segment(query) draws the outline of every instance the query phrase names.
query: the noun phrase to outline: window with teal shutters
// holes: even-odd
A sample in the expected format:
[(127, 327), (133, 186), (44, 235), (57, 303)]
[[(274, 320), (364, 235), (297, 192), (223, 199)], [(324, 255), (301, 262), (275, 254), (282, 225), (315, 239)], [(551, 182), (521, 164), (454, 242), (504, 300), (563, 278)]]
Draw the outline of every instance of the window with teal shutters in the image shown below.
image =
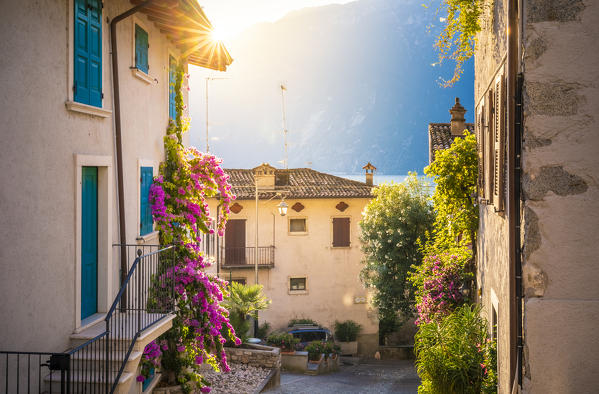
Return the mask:
[(148, 39), (148, 33), (142, 28), (139, 25), (135, 24), (135, 64), (136, 68), (143, 72), (148, 73), (149, 69), (148, 56), (148, 50), (149, 46)]
[(169, 117), (174, 120), (176, 116), (176, 109), (175, 98), (176, 94), (175, 90), (176, 76), (176, 72), (177, 64), (176, 60), (173, 56), (169, 56)]
[(140, 204), (140, 235), (145, 235), (151, 233), (153, 230), (153, 221), (149, 199), (150, 186), (153, 184), (153, 167), (141, 167)]
[(74, 92), (74, 101), (89, 105), (100, 107), (102, 106), (102, 25), (101, 21), (102, 13), (102, 4), (100, 0), (74, 0), (74, 84), (73, 88)]

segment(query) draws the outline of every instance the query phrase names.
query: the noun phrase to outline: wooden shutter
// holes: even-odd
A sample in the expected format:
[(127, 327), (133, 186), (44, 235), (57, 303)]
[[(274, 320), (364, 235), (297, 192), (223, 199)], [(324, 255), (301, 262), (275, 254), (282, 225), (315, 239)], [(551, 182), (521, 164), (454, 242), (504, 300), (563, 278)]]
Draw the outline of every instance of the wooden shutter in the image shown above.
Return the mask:
[(74, 0), (74, 64), (74, 100), (81, 103), (101, 107), (102, 105), (102, 25), (101, 20), (102, 12), (100, 0)]
[(148, 58), (148, 33), (136, 23), (135, 28), (135, 64), (138, 69), (148, 74), (149, 69)]
[(484, 115), (485, 107), (484, 96), (477, 109), (476, 114), (476, 122), (475, 127), (477, 146), (478, 168), (477, 184), (478, 190), (478, 194), (479, 202), (484, 202), (485, 196), (485, 178), (484, 173), (485, 175), (484, 158), (484, 146), (485, 148), (484, 139)]
[(493, 201), (496, 211), (501, 212), (504, 210), (504, 174), (505, 152), (506, 126), (506, 93), (504, 69), (503, 67), (497, 76), (494, 84), (495, 92), (494, 147), (493, 190)]
[(151, 233), (153, 230), (153, 221), (149, 199), (150, 188), (153, 182), (153, 167), (141, 167), (140, 204), (140, 235), (145, 235)]
[(493, 133), (494, 127), (494, 93), (493, 89), (488, 89), (485, 100), (486, 102), (486, 110), (484, 116), (484, 121), (483, 125), (484, 129), (484, 156), (485, 178), (484, 182), (485, 184), (485, 199), (488, 204), (492, 204), (493, 200), (493, 182), (494, 176), (493, 172), (494, 162), (494, 144), (493, 146), (494, 137)]
[(245, 259), (246, 245), (246, 219), (231, 219), (227, 221), (225, 232), (225, 265), (242, 265), (246, 263)]
[(350, 218), (333, 218), (333, 247), (346, 247), (350, 246)]
[(174, 120), (176, 116), (176, 105), (175, 100), (176, 94), (175, 90), (176, 76), (176, 70), (177, 64), (176, 60), (173, 56), (169, 56), (169, 117)]

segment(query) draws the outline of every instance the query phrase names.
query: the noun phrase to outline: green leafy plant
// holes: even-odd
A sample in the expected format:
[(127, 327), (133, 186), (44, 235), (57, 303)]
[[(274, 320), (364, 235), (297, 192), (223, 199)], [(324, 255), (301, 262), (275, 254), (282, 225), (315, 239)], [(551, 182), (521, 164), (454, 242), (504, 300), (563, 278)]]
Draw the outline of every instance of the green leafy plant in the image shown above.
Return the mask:
[(473, 56), (476, 43), (476, 35), (481, 29), (480, 19), (483, 12), (483, 6), (484, 0), (442, 0), (439, 5), (438, 14), (440, 14), (440, 20), (444, 25), (443, 29), (439, 35), (435, 44), (439, 52), (439, 62), (448, 59), (455, 61), (454, 75), (451, 79), (443, 82), (443, 87), (449, 87), (459, 80), (463, 70), (463, 66), (466, 61)]
[[(225, 296), (222, 304), (229, 312), (230, 321), (234, 328), (235, 332), (242, 342), (247, 342), (249, 326), (248, 317), (257, 317), (257, 312), (267, 308), (270, 302), (262, 293), (263, 285), (246, 285), (235, 282), (231, 282), (229, 286), (229, 294)], [(234, 343), (228, 343), (230, 346)]]
[(303, 324), (308, 325), (317, 325), (319, 324), (315, 321), (309, 318), (294, 318), (288, 321), (288, 327), (291, 327), (295, 325), (299, 325)]
[(300, 342), (299, 338), (294, 338), (292, 334), (288, 333), (275, 332), (270, 334), (267, 338), (267, 343), (273, 346), (280, 347), (282, 351), (290, 352), (294, 351), (295, 345)]
[[(428, 184), (418, 179), (416, 173), (410, 173), (407, 179), (401, 183), (382, 184), (373, 190), (374, 197), (364, 209), (360, 223), (362, 247), (365, 256), (363, 261), (364, 265), (360, 275), (366, 287), (375, 289), (373, 303), (378, 308), (379, 318), (388, 327), (393, 327), (413, 316), (414, 289), (407, 280), (408, 271), (412, 265), (418, 265), (422, 260), (422, 252), (419, 243), (432, 228), (434, 217), (428, 194)], [(383, 337), (386, 333), (381, 330), (380, 333)], [(398, 322), (399, 316), (404, 319)]]
[(486, 349), (493, 346), (488, 337), (486, 328), (487, 323), (480, 315), (480, 310), (477, 306), (463, 305), (439, 322), (433, 321), (421, 324), (416, 335), (415, 351), (416, 355), (416, 367), (422, 383), (418, 390), (419, 394), (471, 394), (481, 393), (485, 380), (488, 387), (493, 384), (488, 378), (493, 362), (489, 357), (492, 351)]
[(356, 341), (358, 335), (362, 328), (361, 325), (352, 320), (347, 320), (342, 322), (336, 321), (334, 325), (335, 335), (336, 339), (342, 342), (349, 342)]
[(258, 330), (256, 334), (256, 337), (262, 339), (266, 339), (271, 328), (271, 327), (270, 323), (266, 322), (263, 323), (258, 326)]
[(327, 350), (327, 344), (323, 342), (319, 341), (312, 341), (306, 346), (304, 350), (308, 352), (308, 357), (309, 361), (316, 361), (320, 360), (322, 354), (328, 354)]

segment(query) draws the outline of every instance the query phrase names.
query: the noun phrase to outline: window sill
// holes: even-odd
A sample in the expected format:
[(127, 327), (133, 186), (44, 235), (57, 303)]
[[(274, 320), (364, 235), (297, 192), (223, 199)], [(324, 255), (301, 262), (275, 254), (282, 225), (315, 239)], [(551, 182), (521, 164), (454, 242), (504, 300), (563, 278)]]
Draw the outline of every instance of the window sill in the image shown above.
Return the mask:
[(150, 241), (157, 240), (159, 233), (158, 231), (154, 231), (152, 232), (151, 232), (142, 236), (137, 237), (136, 240), (138, 244), (141, 244), (148, 243), (148, 241)]
[(307, 295), (308, 293), (308, 291), (306, 290), (288, 290), (288, 294), (291, 295)]
[(288, 235), (291, 236), (306, 236), (310, 233), (306, 232), (288, 232)]
[(97, 107), (76, 102), (72, 101), (66, 101), (65, 104), (66, 108), (70, 111), (77, 112), (93, 116), (103, 118), (109, 118), (112, 114), (113, 111)]
[(143, 71), (135, 67), (131, 67), (131, 71), (134, 77), (135, 77), (141, 80), (147, 84), (151, 84), (159, 82), (158, 81)]
[(331, 246), (331, 249), (335, 249), (333, 250), (340, 249), (350, 249), (353, 247), (350, 245), (348, 246)]

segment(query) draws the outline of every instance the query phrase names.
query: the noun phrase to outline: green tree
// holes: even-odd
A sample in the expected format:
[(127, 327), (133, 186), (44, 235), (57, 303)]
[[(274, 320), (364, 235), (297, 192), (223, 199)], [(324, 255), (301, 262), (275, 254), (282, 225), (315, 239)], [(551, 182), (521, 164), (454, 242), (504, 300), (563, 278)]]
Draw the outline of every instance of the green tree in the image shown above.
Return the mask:
[(375, 289), (373, 303), (378, 309), (383, 331), (391, 331), (400, 314), (405, 318), (413, 316), (414, 289), (406, 278), (411, 265), (418, 265), (422, 260), (422, 252), (419, 247), (419, 242), (431, 228), (434, 219), (432, 207), (428, 199), (428, 185), (419, 179), (415, 173), (411, 173), (403, 183), (383, 184), (373, 190), (374, 197), (365, 208), (360, 222), (362, 247), (365, 255), (361, 278), (366, 286)]
[(437, 152), (435, 161), (425, 168), (424, 172), (435, 180), (436, 187), (432, 197), (436, 214), (432, 242), (427, 247), (427, 254), (434, 253), (440, 253), (450, 248), (462, 246), (469, 244), (474, 248), (479, 217), (478, 208), (476, 204), (476, 192), (478, 169), (478, 160), (475, 136), (467, 131), (463, 138), (456, 138), (449, 149)]
[(244, 342), (246, 342), (249, 325), (247, 321), (247, 317), (257, 317), (257, 312), (265, 309), (269, 306), (270, 302), (262, 293), (263, 285), (244, 285), (237, 282), (231, 282), (229, 290), (229, 295), (224, 298), (222, 304), (229, 312), (230, 321), (234, 328), (237, 336)]
[(481, 29), (480, 22), (480, 18), (483, 12), (483, 6), (484, 0), (441, 0), (438, 11), (441, 16), (440, 19), (444, 25), (443, 29), (439, 35), (435, 44), (439, 52), (439, 62), (448, 59), (455, 61), (454, 75), (451, 79), (443, 82), (443, 87), (449, 87), (459, 80), (463, 70), (463, 65), (474, 53), (476, 41), (476, 35)]

